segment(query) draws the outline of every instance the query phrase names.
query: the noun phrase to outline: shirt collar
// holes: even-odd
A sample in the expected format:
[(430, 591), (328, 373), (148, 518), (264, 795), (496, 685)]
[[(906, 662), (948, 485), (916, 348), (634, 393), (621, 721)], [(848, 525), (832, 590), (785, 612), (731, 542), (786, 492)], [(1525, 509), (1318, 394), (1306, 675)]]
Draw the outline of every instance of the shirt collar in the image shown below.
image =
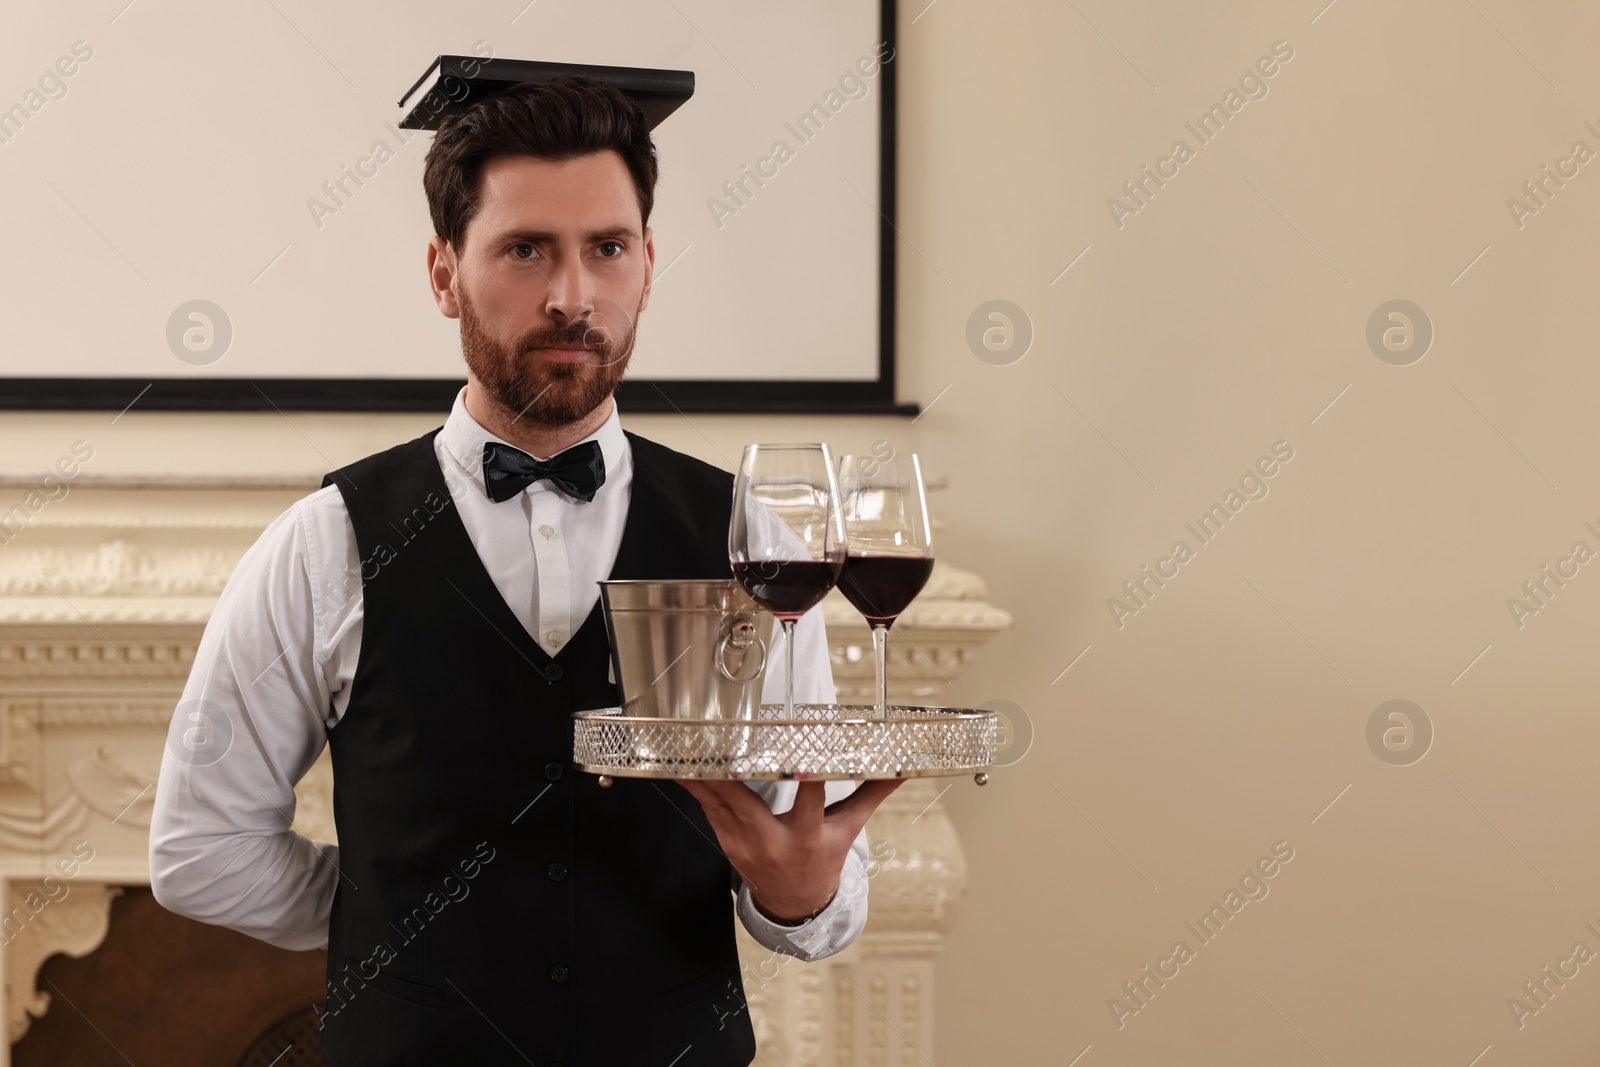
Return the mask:
[[(517, 447), (487, 430), (469, 413), (465, 405), (466, 385), (458, 392), (449, 415), (438, 436), (443, 448), (465, 474), (485, 493), (482, 468), (484, 443), (493, 441)], [(608, 474), (615, 472), (627, 446), (620, 422), (617, 406), (613, 400), (612, 409), (607, 419), (592, 433), (572, 446), (594, 439), (599, 443)], [(529, 490), (548, 491), (552, 487), (542, 479), (531, 484)], [(551, 457), (535, 455), (534, 459), (546, 459)], [(604, 492), (608, 486), (602, 484), (600, 492)]]

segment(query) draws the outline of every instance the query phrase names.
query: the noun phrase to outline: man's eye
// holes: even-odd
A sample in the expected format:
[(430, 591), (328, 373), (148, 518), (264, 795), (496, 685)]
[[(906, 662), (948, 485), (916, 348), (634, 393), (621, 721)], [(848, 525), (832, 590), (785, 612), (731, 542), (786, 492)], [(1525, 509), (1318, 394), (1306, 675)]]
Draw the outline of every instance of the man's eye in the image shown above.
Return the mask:
[[(516, 258), (523, 259), (531, 258), (535, 250), (533, 245), (528, 243), (520, 243), (515, 245), (511, 246), (511, 252)], [(522, 250), (527, 250), (525, 255)]]
[[(602, 258), (615, 258), (622, 254), (623, 248), (619, 241), (609, 241), (601, 243)], [(608, 254), (603, 253), (606, 248), (611, 248), (615, 250), (612, 254)]]

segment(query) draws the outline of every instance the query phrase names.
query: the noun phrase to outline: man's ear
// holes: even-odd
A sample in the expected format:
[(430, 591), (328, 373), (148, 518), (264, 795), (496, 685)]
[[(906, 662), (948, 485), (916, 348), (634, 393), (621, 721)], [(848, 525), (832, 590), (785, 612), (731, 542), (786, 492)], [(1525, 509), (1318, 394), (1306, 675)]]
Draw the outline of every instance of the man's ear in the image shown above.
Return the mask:
[(456, 298), (454, 286), (458, 271), (458, 263), (455, 251), (445, 240), (435, 235), (429, 239), (426, 255), (427, 269), (431, 289), (441, 313), (447, 317), (458, 318), (460, 314), (459, 304)]
[(653, 282), (654, 260), (653, 231), (648, 225), (644, 231), (644, 247), (646, 258), (646, 271), (640, 306), (640, 311), (645, 310), (648, 306), (650, 291)]

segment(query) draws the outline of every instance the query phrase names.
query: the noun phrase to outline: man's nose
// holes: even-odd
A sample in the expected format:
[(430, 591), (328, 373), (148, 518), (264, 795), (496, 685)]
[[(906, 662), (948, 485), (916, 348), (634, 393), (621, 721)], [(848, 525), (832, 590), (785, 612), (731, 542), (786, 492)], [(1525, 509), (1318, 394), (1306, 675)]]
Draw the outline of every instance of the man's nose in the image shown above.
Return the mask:
[(594, 297), (591, 279), (581, 263), (573, 257), (562, 256), (550, 270), (545, 311), (553, 319), (563, 319), (569, 322), (582, 320), (590, 316), (594, 309)]

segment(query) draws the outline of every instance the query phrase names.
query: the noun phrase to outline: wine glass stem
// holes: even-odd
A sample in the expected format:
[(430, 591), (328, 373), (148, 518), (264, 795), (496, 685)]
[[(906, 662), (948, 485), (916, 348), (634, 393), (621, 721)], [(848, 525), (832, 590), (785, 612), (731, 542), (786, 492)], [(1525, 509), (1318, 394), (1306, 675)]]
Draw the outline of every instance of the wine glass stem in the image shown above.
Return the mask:
[(887, 719), (887, 668), (886, 659), (888, 626), (871, 625), (874, 647), (874, 659), (876, 671), (876, 715), (879, 720)]
[(795, 653), (794, 649), (795, 627), (795, 620), (784, 620), (786, 669), (785, 688), (785, 718), (790, 719), (794, 718), (794, 669)]

